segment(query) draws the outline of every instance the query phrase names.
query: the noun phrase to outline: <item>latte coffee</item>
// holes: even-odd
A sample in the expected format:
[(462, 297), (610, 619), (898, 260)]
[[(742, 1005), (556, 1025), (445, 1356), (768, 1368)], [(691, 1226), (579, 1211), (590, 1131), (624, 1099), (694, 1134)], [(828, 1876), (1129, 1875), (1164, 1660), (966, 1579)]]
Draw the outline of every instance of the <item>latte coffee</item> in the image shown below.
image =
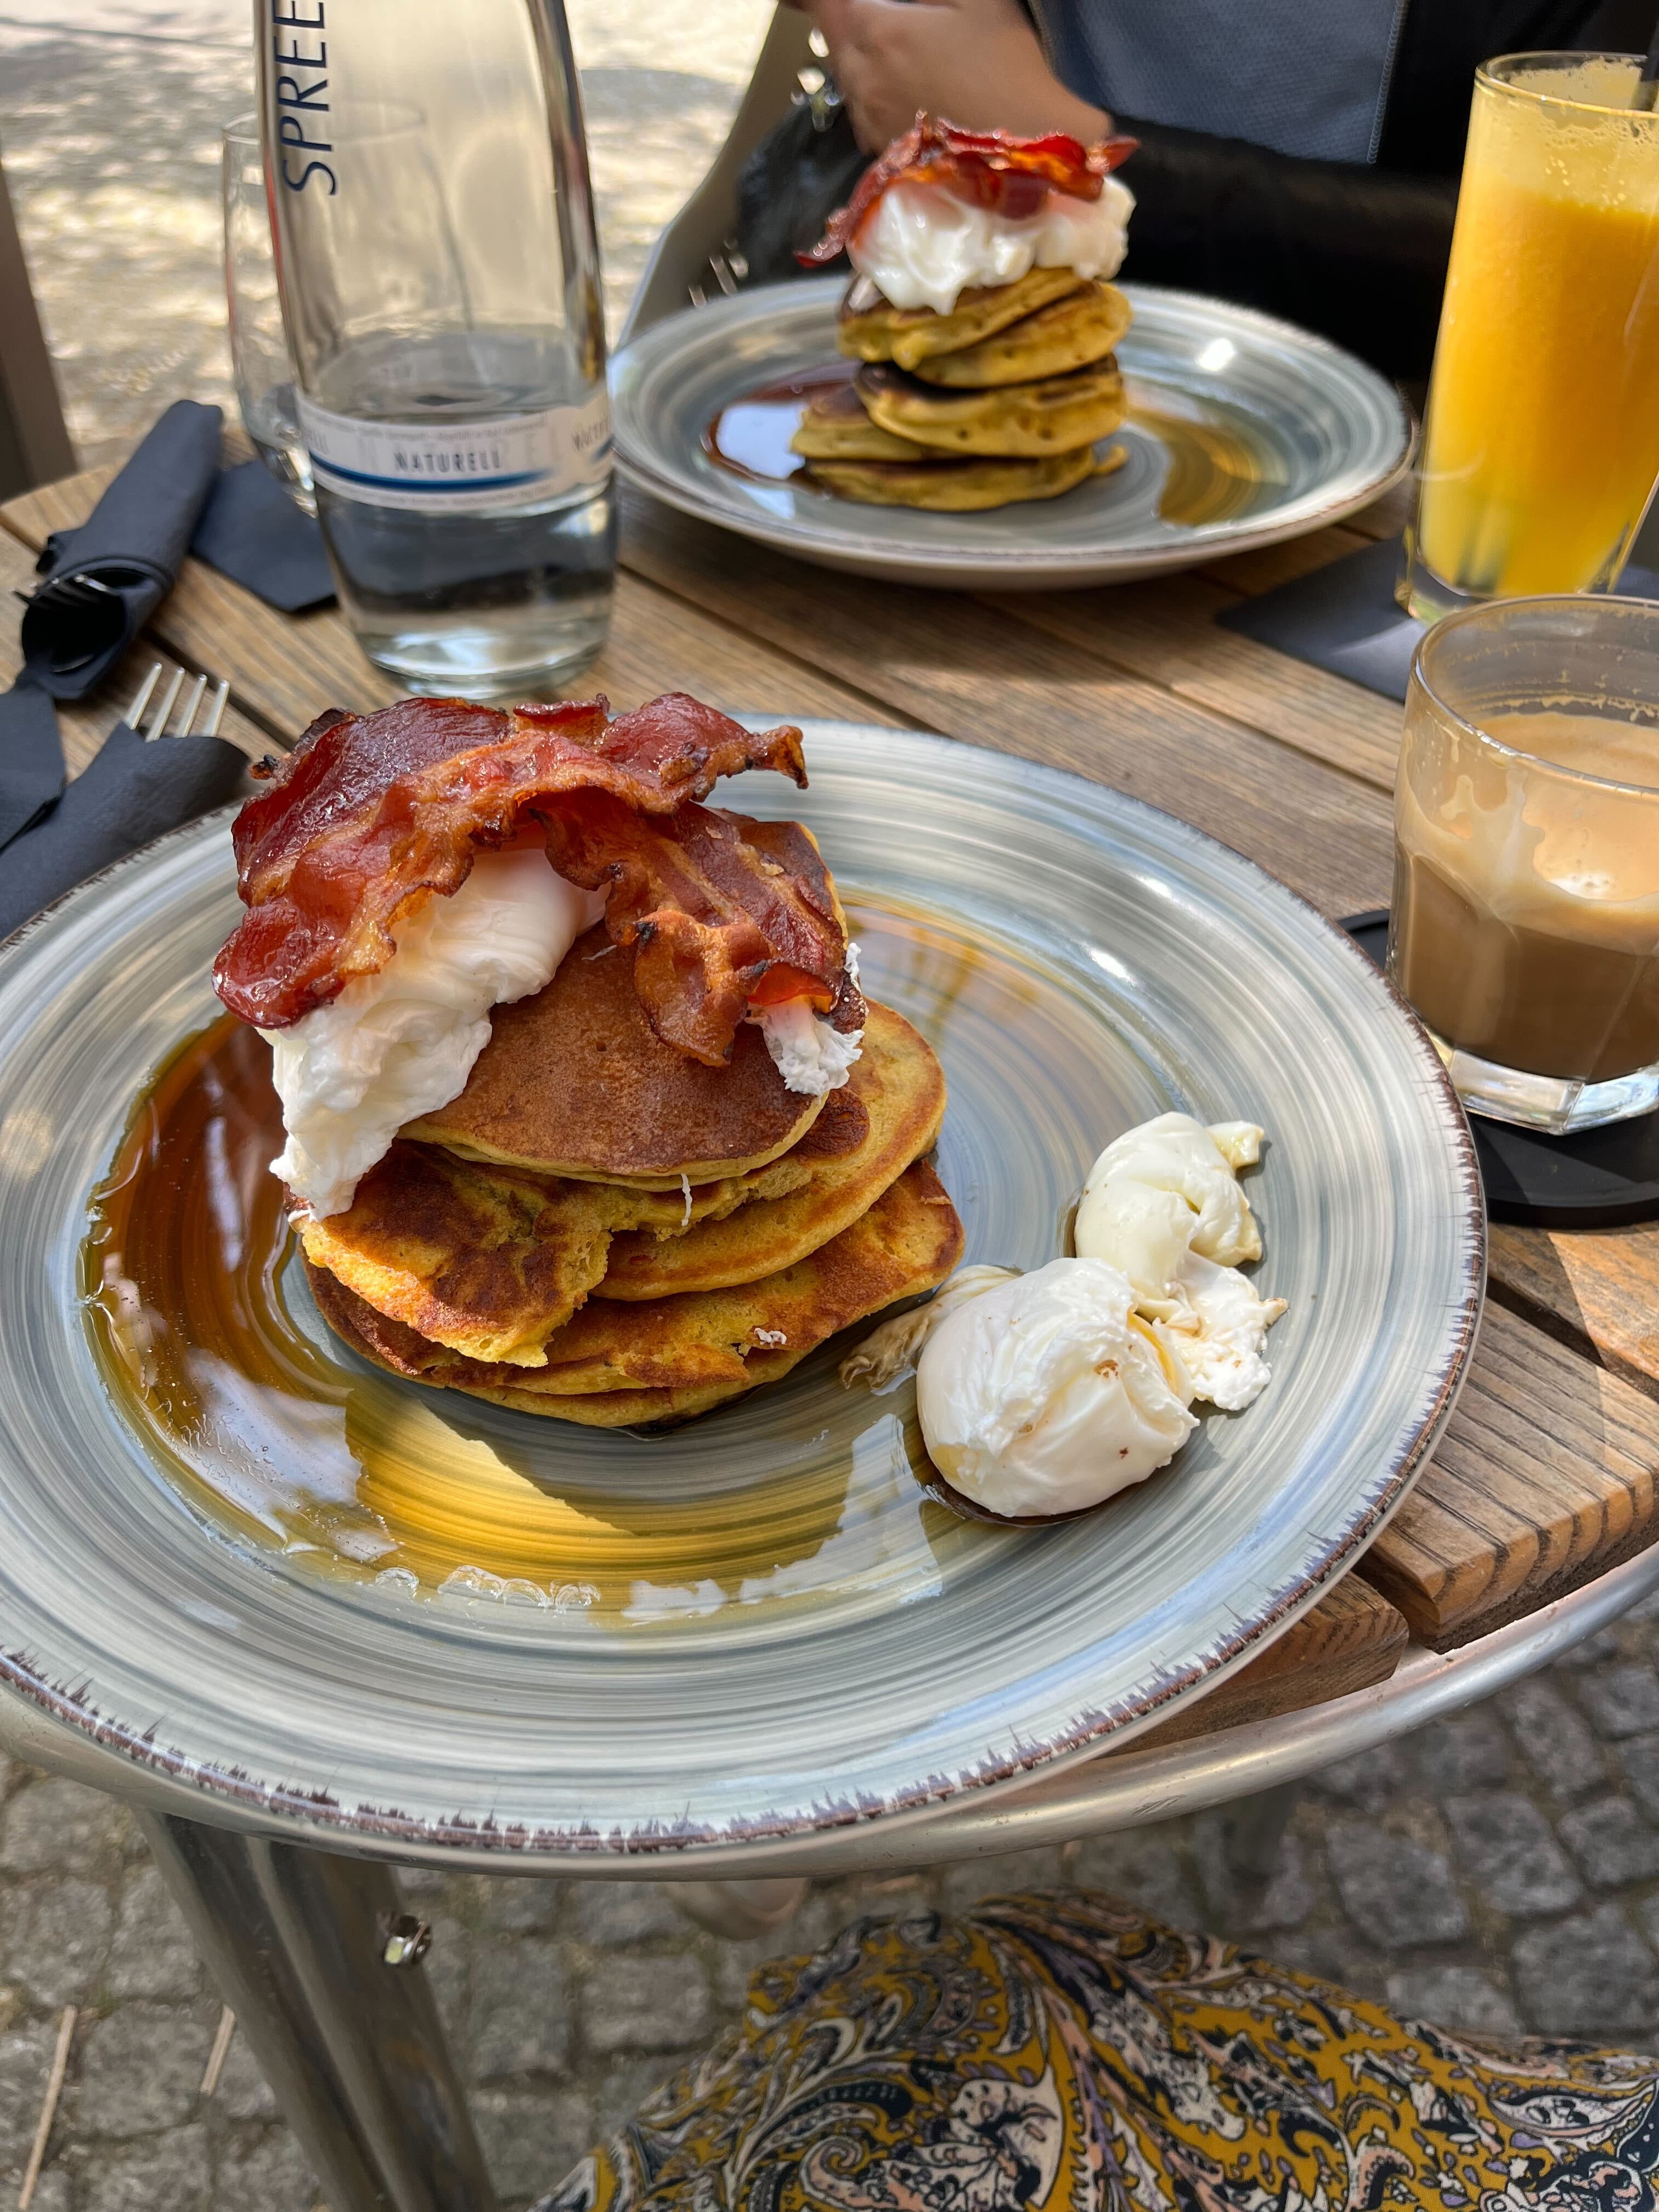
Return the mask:
[[(1547, 710), (1486, 715), (1481, 729), (1494, 743), (1470, 759), (1468, 748), (1449, 747), (1435, 774), (1402, 778), (1397, 802), (1392, 972), (1400, 988), (1442, 1042), (1514, 1069), (1598, 1084), (1659, 1061), (1659, 726), (1620, 726), (1595, 716)], [(1648, 788), (1652, 805), (1623, 805), (1606, 783)]]

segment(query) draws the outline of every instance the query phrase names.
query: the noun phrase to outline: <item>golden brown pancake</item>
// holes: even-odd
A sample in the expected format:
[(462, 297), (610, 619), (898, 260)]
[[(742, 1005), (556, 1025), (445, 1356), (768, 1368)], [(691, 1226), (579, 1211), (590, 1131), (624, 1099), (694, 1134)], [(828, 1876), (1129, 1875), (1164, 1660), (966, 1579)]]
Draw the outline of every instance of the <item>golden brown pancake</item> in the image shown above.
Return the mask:
[[(872, 1006), (861, 1056), (797, 1146), (774, 1163), (742, 1176), (692, 1187), (689, 1207), (682, 1193), (549, 1177), (462, 1159), (440, 1147), (399, 1139), (360, 1182), (351, 1206), (341, 1213), (300, 1225), (304, 1253), (378, 1311), (447, 1348), (488, 1363), (539, 1365), (545, 1345), (611, 1270), (607, 1297), (648, 1297), (755, 1279), (793, 1262), (839, 1232), (935, 1139), (945, 1099), (942, 1073), (927, 1042), (895, 1012)], [(750, 1225), (738, 1236), (703, 1245), (702, 1236), (743, 1209)]]
[(977, 391), (945, 392), (887, 364), (866, 365), (858, 374), (858, 388), (872, 418), (880, 427), (944, 453), (957, 455), (1045, 458), (1088, 447), (1121, 426), (1126, 407), (1122, 380), (1109, 356), (1108, 362), (1039, 382)]
[(1085, 446), (1048, 459), (935, 459), (916, 463), (853, 462), (811, 462), (806, 472), (811, 481), (836, 495), (860, 503), (901, 507), (935, 512), (983, 511), (1024, 501), (1053, 498), (1070, 490), (1095, 471), (1092, 448)]
[(489, 1362), (538, 1364), (547, 1337), (568, 1320), (605, 1273), (615, 1231), (640, 1232), (647, 1242), (679, 1235), (688, 1224), (715, 1219), (756, 1199), (781, 1198), (811, 1178), (816, 1167), (799, 1149), (745, 1176), (694, 1187), (689, 1210), (682, 1194), (545, 1176), (462, 1159), (440, 1147), (399, 1139), (360, 1182), (350, 1206), (339, 1214), (300, 1224), (304, 1253), (378, 1311), (447, 1348)]
[(634, 1195), (614, 1186), (550, 1179), (467, 1162), (439, 1148), (399, 1139), (358, 1184), (351, 1206), (341, 1214), (300, 1224), (298, 1237), (306, 1256), (383, 1314), (449, 1348), (495, 1362), (538, 1362), (547, 1335), (569, 1317), (605, 1272), (618, 1202)]
[(389, 1370), (437, 1387), (453, 1387), (525, 1410), (596, 1425), (618, 1426), (688, 1416), (775, 1378), (838, 1331), (936, 1286), (960, 1259), (962, 1224), (929, 1164), (918, 1161), (894, 1182), (858, 1221), (794, 1267), (746, 1286), (630, 1304), (594, 1303), (576, 1316), (550, 1343), (556, 1358), (543, 1369), (505, 1367), (460, 1358), (374, 1311), (325, 1271), (307, 1264), (320, 1312), (347, 1346)]
[(980, 389), (1049, 379), (1105, 360), (1128, 330), (1133, 315), (1126, 297), (1110, 283), (1092, 282), (974, 345), (945, 354), (927, 356), (915, 363), (913, 373), (927, 384), (952, 388)]
[(757, 1025), (739, 1025), (728, 1065), (711, 1068), (655, 1037), (632, 985), (633, 951), (614, 947), (602, 927), (580, 938), (544, 992), (494, 1012), (491, 1036), (457, 1100), (405, 1126), (404, 1136), (443, 1146), (464, 1157), (563, 1177), (621, 1182), (651, 1190), (719, 1180), (763, 1166), (796, 1144), (820, 1110), (822, 1099), (787, 1091)]
[(749, 1284), (787, 1267), (847, 1229), (911, 1163), (933, 1147), (946, 1104), (943, 1072), (927, 1043), (901, 1015), (872, 1003), (861, 1054), (845, 1087), (829, 1097), (823, 1115), (785, 1161), (812, 1165), (797, 1190), (699, 1220), (682, 1236), (629, 1232), (613, 1238), (605, 1273), (594, 1290), (600, 1298), (632, 1302)]
[(1012, 284), (963, 289), (949, 315), (940, 315), (929, 307), (902, 309), (891, 306), (868, 279), (856, 278), (843, 300), (838, 314), (837, 343), (841, 352), (869, 362), (891, 361), (912, 369), (921, 359), (967, 348), (1079, 288), (1085, 283), (1073, 269), (1033, 269)]
[(806, 1357), (807, 1346), (799, 1351), (751, 1355), (743, 1378), (675, 1389), (642, 1389), (551, 1400), (511, 1388), (475, 1387), (466, 1394), (516, 1410), (594, 1427), (662, 1427), (689, 1420), (787, 1375)]
[(878, 428), (871, 420), (860, 398), (851, 381), (814, 394), (809, 401), (791, 444), (792, 451), (812, 461), (822, 459), (910, 460), (932, 459), (928, 448)]

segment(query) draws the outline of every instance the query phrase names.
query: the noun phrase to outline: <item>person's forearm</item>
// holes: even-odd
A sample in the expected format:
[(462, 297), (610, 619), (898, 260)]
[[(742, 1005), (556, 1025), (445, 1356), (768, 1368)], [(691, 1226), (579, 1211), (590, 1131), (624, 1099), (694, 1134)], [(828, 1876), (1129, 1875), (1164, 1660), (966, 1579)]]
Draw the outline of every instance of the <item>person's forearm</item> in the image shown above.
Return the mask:
[(1050, 85), (1032, 87), (1003, 95), (988, 88), (941, 109), (946, 118), (965, 130), (1005, 131), (1018, 137), (1038, 137), (1054, 132), (1066, 133), (1090, 145), (1109, 136), (1113, 126), (1108, 112), (1078, 98), (1055, 80)]
[(1054, 76), (1029, 19), (1015, 0), (803, 0), (803, 5), (828, 46), (830, 66), (846, 102), (860, 145), (872, 153), (902, 133), (921, 109), (966, 128), (1006, 131), (1024, 137), (1064, 131), (1089, 143), (1106, 135), (1111, 125), (1105, 111), (1073, 94)]

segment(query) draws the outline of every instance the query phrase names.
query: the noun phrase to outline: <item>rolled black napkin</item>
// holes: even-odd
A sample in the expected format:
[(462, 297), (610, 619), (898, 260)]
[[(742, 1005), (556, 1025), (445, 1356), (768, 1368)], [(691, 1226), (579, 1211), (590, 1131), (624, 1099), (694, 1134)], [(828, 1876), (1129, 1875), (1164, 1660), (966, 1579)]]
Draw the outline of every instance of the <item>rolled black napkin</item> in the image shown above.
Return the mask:
[(217, 737), (175, 737), (146, 742), (125, 721), (118, 724), (84, 773), (67, 786), (56, 806), (40, 825), (12, 841), (0, 868), (0, 935), (9, 934), (34, 914), (82, 881), (156, 837), (238, 796), (249, 763), (240, 749)]
[(171, 586), (219, 473), (221, 410), (180, 400), (167, 410), (108, 488), (84, 526), (50, 538), (41, 567), (45, 579), (25, 608), (21, 634), (27, 675), (34, 685), (58, 699), (80, 699), (96, 688)]

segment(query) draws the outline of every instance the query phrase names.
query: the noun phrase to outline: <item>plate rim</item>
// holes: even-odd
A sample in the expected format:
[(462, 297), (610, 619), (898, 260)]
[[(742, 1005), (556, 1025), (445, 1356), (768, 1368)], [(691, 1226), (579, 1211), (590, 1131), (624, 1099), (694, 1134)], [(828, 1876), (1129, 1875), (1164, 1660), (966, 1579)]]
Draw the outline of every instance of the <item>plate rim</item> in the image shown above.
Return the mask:
[(1205, 293), (1127, 280), (1121, 287), (1127, 295), (1197, 307), (1234, 326), (1259, 332), (1341, 363), (1344, 373), (1371, 386), (1396, 420), (1400, 442), (1394, 459), (1348, 490), (1328, 498), (1313, 490), (1268, 519), (1194, 525), (1190, 538), (1165, 547), (1048, 549), (1034, 546), (895, 545), (859, 538), (850, 526), (805, 526), (769, 514), (761, 507), (711, 506), (705, 490), (661, 465), (647, 447), (635, 441), (619, 397), (623, 379), (659, 332), (712, 316), (749, 321), (754, 302), (775, 295), (781, 303), (840, 289), (840, 278), (786, 280), (678, 310), (629, 338), (611, 358), (609, 379), (617, 467), (626, 481), (678, 512), (819, 565), (945, 588), (1127, 582), (1283, 543), (1335, 524), (1384, 495), (1408, 474), (1416, 458), (1420, 425), (1395, 386), (1346, 349), (1282, 318)]
[[(927, 1825), (970, 1798), (1016, 1790), (1123, 1744), (1226, 1680), (1316, 1604), (1403, 1504), (1450, 1419), (1468, 1374), (1486, 1293), (1487, 1218), (1472, 1133), (1447, 1071), (1415, 1012), (1334, 921), (1262, 864), (1169, 811), (1060, 767), (1021, 757), (1023, 768), (1061, 793), (1072, 786), (1110, 793), (1115, 805), (1174, 828), (1178, 839), (1215, 849), (1294, 903), (1368, 988), (1381, 988), (1402, 1019), (1454, 1152), (1462, 1243), (1457, 1303), (1446, 1305), (1446, 1335), (1437, 1372), (1423, 1376), (1422, 1419), (1369, 1485), (1370, 1505), (1303, 1571), (1303, 1583), (1264, 1597), (1248, 1626), (1234, 1626), (1211, 1651), (1136, 1692), (1133, 1714), (1103, 1705), (1050, 1743), (1012, 1747), (1006, 1755), (895, 1791), (890, 1802), (818, 1802), (802, 1818), (777, 1814), (726, 1821), (660, 1819), (604, 1832), (590, 1824), (534, 1829), (462, 1814), (428, 1819), (386, 1806), (347, 1805), (325, 1795), (166, 1747), (157, 1729), (100, 1712), (82, 1690), (45, 1679), (21, 1649), (0, 1647), (0, 1688), (25, 1700), (40, 1721), (69, 1726), (87, 1747), (211, 1805), (222, 1819), (290, 1835), (297, 1826), (333, 1844), (395, 1855), (401, 1847), (511, 1862), (528, 1871), (612, 1869), (625, 1862), (727, 1861), (748, 1850), (810, 1849), (854, 1826)], [(228, 805), (175, 829), (71, 889), (0, 942), (0, 963), (69, 906), (92, 904), (112, 882), (139, 872), (181, 844), (205, 839), (232, 811)], [(804, 733), (908, 738), (960, 763), (963, 753), (987, 750), (925, 731), (814, 716), (803, 721)], [(750, 714), (739, 718), (769, 726), (774, 716)]]

